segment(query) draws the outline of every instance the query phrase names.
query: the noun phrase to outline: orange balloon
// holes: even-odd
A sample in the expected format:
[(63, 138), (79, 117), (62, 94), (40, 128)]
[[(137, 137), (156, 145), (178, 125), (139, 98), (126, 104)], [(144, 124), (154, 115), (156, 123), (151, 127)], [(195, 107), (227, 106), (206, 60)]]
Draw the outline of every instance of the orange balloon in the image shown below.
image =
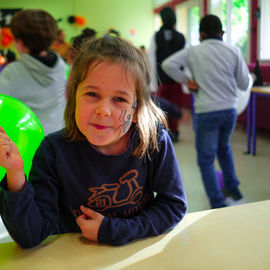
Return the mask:
[(82, 16), (76, 16), (75, 19), (76, 24), (82, 26), (86, 24), (86, 19)]
[(5, 64), (6, 60), (5, 59), (1, 54), (0, 57), (0, 66), (4, 64)]

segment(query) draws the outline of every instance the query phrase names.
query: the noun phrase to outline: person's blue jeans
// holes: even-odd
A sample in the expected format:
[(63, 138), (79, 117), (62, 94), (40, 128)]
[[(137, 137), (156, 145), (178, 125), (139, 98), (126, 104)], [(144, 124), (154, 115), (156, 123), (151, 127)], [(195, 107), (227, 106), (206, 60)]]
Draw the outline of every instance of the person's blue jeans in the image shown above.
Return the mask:
[(205, 113), (196, 114), (195, 119), (195, 125), (197, 160), (201, 173), (204, 186), (212, 208), (217, 208), (225, 206), (225, 199), (219, 185), (215, 167), (214, 165), (215, 157), (217, 156), (222, 171), (224, 184), (227, 190), (230, 191), (234, 190), (239, 184), (235, 171), (233, 156), (230, 144), (230, 139), (235, 126), (237, 115), (236, 110), (232, 109), (231, 110), (227, 110)]

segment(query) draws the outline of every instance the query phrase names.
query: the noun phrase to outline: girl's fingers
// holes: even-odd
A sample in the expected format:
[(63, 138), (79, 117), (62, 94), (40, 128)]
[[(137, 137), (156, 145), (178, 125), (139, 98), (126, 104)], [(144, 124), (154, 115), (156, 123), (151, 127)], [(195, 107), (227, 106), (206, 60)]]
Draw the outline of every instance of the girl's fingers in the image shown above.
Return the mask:
[(80, 209), (85, 216), (86, 214), (86, 216), (91, 218), (96, 212), (87, 207), (83, 206), (82, 204), (80, 208)]

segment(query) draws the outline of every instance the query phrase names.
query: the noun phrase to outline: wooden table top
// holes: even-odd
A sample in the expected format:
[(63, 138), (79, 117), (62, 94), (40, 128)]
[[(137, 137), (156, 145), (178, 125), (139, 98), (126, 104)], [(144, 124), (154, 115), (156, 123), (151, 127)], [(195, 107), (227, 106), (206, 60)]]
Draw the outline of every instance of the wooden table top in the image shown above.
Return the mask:
[(254, 86), (251, 88), (251, 92), (255, 93), (270, 94), (270, 86)]
[(169, 233), (132, 242), (126, 245), (114, 246), (103, 244), (97, 244), (86, 240), (77, 233), (64, 234), (49, 237), (38, 247), (26, 250), (20, 248), (13, 242), (0, 244), (0, 270), (59, 270), (104, 269), (108, 270), (119, 269), (161, 269), (202, 270), (223, 269), (252, 270), (256, 269), (263, 270), (270, 270), (270, 200), (230, 207), (187, 214), (183, 220)]

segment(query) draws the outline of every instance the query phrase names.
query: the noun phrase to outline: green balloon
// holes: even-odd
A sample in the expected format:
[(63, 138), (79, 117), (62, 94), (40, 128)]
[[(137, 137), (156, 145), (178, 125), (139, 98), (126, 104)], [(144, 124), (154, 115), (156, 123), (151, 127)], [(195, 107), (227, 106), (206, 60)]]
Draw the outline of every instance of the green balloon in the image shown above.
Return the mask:
[[(32, 164), (32, 160), (35, 153), (37, 149), (44, 137), (44, 133), (43, 129), (39, 120), (32, 110), (20, 101), (14, 98), (4, 95), (0, 94), (0, 126), (4, 129), (6, 133), (10, 138), (17, 146), (19, 150), (23, 160), (25, 173), (28, 177)], [(4, 176), (6, 172), (4, 168), (0, 166), (0, 182)]]

